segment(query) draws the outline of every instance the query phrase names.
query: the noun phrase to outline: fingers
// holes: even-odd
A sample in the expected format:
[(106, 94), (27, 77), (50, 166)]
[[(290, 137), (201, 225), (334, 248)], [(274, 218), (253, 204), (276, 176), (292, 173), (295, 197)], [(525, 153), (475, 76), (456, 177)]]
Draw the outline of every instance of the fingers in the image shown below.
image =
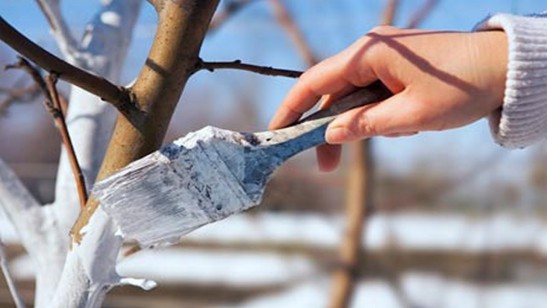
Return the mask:
[(325, 144), (317, 147), (316, 155), (320, 171), (327, 172), (333, 171), (339, 164), (341, 156), (341, 151), (342, 149), (340, 145), (333, 145)]
[[(321, 96), (329, 94), (346, 93), (349, 89), (367, 85), (377, 79), (371, 68), (366, 65), (363, 59), (363, 53), (357, 52), (359, 46), (352, 46), (344, 51), (317, 64), (304, 73), (289, 92), (271, 121), (269, 127), (273, 129), (281, 128), (294, 122), (305, 112), (317, 103)], [(362, 45), (363, 43), (359, 41), (353, 45)]]
[(338, 144), (362, 139), (380, 135), (385, 136), (410, 135), (423, 130), (428, 125), (427, 120), (428, 114), (421, 104), (413, 102), (411, 97), (406, 90), (382, 102), (351, 110), (337, 117), (329, 126), (326, 133), (326, 139), (329, 144)]
[(338, 100), (355, 91), (356, 87), (352, 85), (347, 85), (347, 86), (337, 92), (330, 94), (325, 95), (323, 96), (319, 106), (319, 109), (324, 109), (328, 107), (334, 103)]

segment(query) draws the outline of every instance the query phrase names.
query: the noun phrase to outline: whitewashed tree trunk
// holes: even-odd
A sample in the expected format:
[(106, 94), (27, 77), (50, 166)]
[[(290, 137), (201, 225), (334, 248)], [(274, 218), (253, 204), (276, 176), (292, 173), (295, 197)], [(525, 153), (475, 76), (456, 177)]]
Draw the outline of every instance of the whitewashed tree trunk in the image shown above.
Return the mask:
[[(139, 12), (141, 1), (137, 0), (122, 1), (114, 0), (107, 5), (103, 5), (92, 21), (88, 24), (80, 46), (75, 50), (69, 49), (70, 53), (65, 55), (66, 60), (97, 75), (102, 76), (116, 84), (120, 82), (121, 69), (128, 49), (134, 24)], [(75, 150), (89, 190), (96, 177), (113, 128), (117, 113), (113, 107), (94, 95), (75, 86), (71, 86), (70, 103), (66, 120)], [(57, 178), (55, 196), (55, 212), (66, 231), (72, 226), (79, 212), (79, 204), (75, 180), (64, 147), (62, 149)]]
[[(122, 240), (114, 235), (115, 230), (107, 216), (98, 211), (93, 217), (86, 230), (90, 230), (81, 243), (68, 252), (69, 231), (79, 212), (79, 205), (76, 186), (66, 153), (63, 148), (57, 178), (55, 203), (43, 207), (33, 198), (13, 172), (0, 159), (0, 204), (16, 228), (23, 244), (36, 266), (36, 307), (96, 307), (100, 306), (109, 287), (117, 283), (130, 283), (151, 287), (141, 281), (128, 279), (124, 280), (115, 274), (116, 259)], [(60, 15), (59, 0), (43, 0), (39, 2), (50, 21), (53, 33), (66, 60), (89, 71), (118, 83), (136, 19), (141, 5), (141, 0), (120, 0), (102, 1), (99, 11), (88, 25), (80, 44), (76, 44)], [(83, 170), (88, 188), (94, 182), (109, 139), (117, 112), (99, 98), (72, 85), (67, 116), (67, 123), (79, 162)]]
[[(114, 235), (115, 230), (108, 217), (97, 212), (88, 226), (90, 231), (79, 246), (74, 247), (68, 254), (63, 272), (54, 298), (48, 307), (96, 307), (100, 306), (110, 285), (120, 282), (115, 272), (116, 259), (121, 245), (121, 239)], [(81, 44), (75, 53), (66, 55), (67, 59), (74, 59), (75, 64), (115, 83), (119, 83), (122, 65), (126, 55), (135, 21), (142, 3), (138, 0), (120, 0), (104, 4), (87, 28)], [(95, 96), (73, 86), (71, 91), (69, 111), (67, 117), (67, 123), (73, 138), (75, 150), (86, 179), (88, 188), (97, 175), (114, 123), (116, 114), (112, 107)], [(66, 236), (79, 211), (75, 183), (65, 151), (63, 149), (57, 179), (55, 208), (57, 217), (61, 223)], [(69, 238), (65, 237), (67, 243)]]

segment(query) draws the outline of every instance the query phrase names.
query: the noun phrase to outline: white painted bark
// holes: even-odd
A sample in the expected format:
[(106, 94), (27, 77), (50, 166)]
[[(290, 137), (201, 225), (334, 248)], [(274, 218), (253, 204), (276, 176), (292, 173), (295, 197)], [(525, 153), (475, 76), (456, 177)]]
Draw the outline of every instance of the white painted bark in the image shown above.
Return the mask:
[(21, 308), (26, 307), (23, 300), (15, 285), (13, 277), (8, 267), (8, 261), (5, 253), (4, 244), (0, 238), (0, 268), (1, 272), (2, 272), (15, 305), (17, 308)]
[[(119, 83), (122, 66), (128, 49), (134, 24), (140, 8), (141, 0), (120, 1), (106, 1), (94, 18), (87, 26), (80, 48), (64, 56), (66, 60), (74, 59), (75, 64), (115, 83)], [(117, 113), (112, 106), (99, 98), (77, 87), (72, 86), (69, 101), (69, 109), (66, 120), (76, 154), (85, 177), (87, 188), (91, 187), (96, 177), (112, 132)], [(54, 210), (64, 229), (69, 230), (76, 218), (79, 211), (76, 183), (64, 147), (61, 154), (56, 186), (56, 198)]]
[(147, 290), (156, 286), (155, 282), (143, 279), (124, 278), (118, 275), (115, 270), (117, 257), (122, 243), (122, 236), (117, 234), (117, 228), (101, 208), (98, 208), (85, 228), (82, 241), (69, 252), (62, 277), (58, 287), (58, 291), (49, 307), (100, 307), (108, 290), (115, 285), (135, 285)]
[[(145, 288), (154, 286), (148, 281), (120, 278), (115, 272), (116, 260), (121, 244), (109, 218), (100, 211), (94, 215), (87, 229), (87, 234), (81, 244), (67, 253), (69, 240), (68, 233), (79, 211), (79, 205), (74, 178), (63, 148), (58, 173), (56, 189), (56, 200), (53, 205), (42, 206), (33, 198), (14, 173), (0, 159), (0, 204), (19, 233), (23, 245), (37, 266), (35, 307), (99, 307), (108, 289), (115, 284), (135, 284)], [(118, 84), (122, 67), (130, 41), (133, 28), (141, 6), (141, 0), (102, 0), (100, 10), (89, 24), (79, 46), (75, 44), (60, 14), (58, 0), (39, 1), (53, 26), (53, 33), (66, 60)], [(67, 123), (77, 155), (89, 187), (95, 179), (106, 148), (117, 113), (109, 105), (98, 98), (76, 87), (71, 87)]]
[(4, 162), (0, 160), (0, 205), (18, 232), (21, 242), (39, 270), (36, 276), (36, 289), (41, 291), (36, 292), (36, 307), (44, 306), (52, 297), (62, 269), (66, 252), (66, 237), (59, 229), (50, 207), (43, 207), (34, 199), (15, 174)]
[(51, 30), (54, 37), (61, 51), (67, 59), (71, 64), (75, 64), (74, 59), (70, 56), (77, 48), (77, 43), (64, 19), (62, 17), (60, 6), (60, 0), (35, 0), (41, 8), (43, 13), (49, 21)]
[[(116, 235), (110, 219), (99, 210), (92, 217), (82, 242), (69, 251), (54, 299), (47, 307), (99, 307), (111, 286), (125, 282), (115, 272), (116, 258), (121, 247), (121, 239)], [(65, 57), (75, 59), (76, 64), (115, 83), (119, 82), (121, 70), (129, 45), (133, 28), (141, 5), (141, 0), (115, 0), (111, 1), (103, 1), (103, 5), (93, 20), (87, 27), (79, 50)], [(98, 98), (76, 87), (72, 87), (67, 123), (77, 156), (85, 176), (88, 189), (94, 181), (100, 166), (114, 123), (116, 113), (111, 106)], [(56, 217), (67, 234), (78, 213), (79, 208), (74, 178), (65, 152), (63, 149), (57, 178), (55, 210)]]

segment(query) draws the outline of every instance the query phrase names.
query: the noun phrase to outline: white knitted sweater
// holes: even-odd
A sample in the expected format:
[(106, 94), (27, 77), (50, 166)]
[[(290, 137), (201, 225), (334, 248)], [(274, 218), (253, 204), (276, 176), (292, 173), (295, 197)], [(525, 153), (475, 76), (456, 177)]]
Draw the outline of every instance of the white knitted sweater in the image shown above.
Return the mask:
[(508, 68), (505, 95), (502, 108), (489, 117), (490, 127), (495, 140), (502, 146), (515, 148), (528, 146), (547, 137), (547, 11), (546, 13), (530, 16), (517, 16), (506, 14), (498, 14), (488, 18), (477, 26), (477, 30), (501, 29), (507, 33), (509, 49)]

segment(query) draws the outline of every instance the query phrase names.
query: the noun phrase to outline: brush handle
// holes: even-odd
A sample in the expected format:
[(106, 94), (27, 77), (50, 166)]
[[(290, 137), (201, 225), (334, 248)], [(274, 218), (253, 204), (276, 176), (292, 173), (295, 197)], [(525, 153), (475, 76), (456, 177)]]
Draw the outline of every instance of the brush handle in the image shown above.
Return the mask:
[(388, 98), (393, 95), (386, 86), (381, 81), (376, 81), (368, 86), (357, 90), (345, 96), (334, 102), (328, 107), (301, 119), (289, 127), (295, 128), (298, 125), (306, 122), (338, 115), (352, 109), (381, 101)]
[(334, 102), (327, 108), (316, 112), (300, 120), (293, 125), (286, 128), (268, 132), (256, 133), (255, 136), (259, 141), (259, 145), (270, 147), (267, 151), (284, 160), (285, 160), (298, 153), (326, 142), (325, 137), (325, 132), (328, 125), (338, 115), (351, 109), (382, 101), (393, 95), (380, 81), (377, 81), (366, 87), (360, 89)]

